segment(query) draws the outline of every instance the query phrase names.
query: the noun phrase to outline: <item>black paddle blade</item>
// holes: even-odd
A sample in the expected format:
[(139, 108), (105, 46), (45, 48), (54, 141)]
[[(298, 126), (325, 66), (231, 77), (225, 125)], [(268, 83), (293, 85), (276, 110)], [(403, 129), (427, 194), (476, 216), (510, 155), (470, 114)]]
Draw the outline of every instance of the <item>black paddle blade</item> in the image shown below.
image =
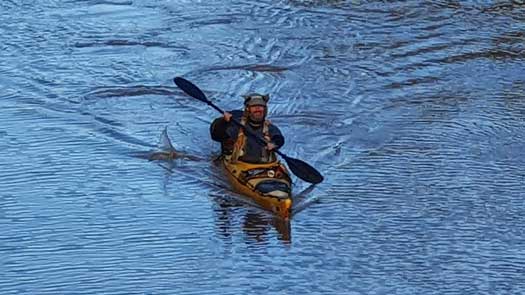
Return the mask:
[(206, 96), (205, 95), (199, 88), (189, 81), (181, 77), (175, 77), (174, 79), (174, 83), (182, 90), (187, 94), (197, 99), (206, 103), (210, 103)]
[(285, 160), (288, 166), (292, 172), (299, 178), (307, 182), (315, 184), (321, 183), (324, 179), (320, 172), (302, 160), (291, 158), (281, 153), (280, 154)]

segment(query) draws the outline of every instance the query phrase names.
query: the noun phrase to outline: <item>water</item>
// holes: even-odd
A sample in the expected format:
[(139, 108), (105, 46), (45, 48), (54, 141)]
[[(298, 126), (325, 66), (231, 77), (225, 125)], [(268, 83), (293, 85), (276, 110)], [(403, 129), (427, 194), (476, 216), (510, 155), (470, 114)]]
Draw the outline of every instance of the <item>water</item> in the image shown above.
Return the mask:
[[(3, 294), (518, 294), (524, 293), (525, 235), (524, 231), (525, 185), (525, 4), (521, 1), (126, 1), (45, 1), (2, 1), (0, 5), (0, 166), (0, 289)], [(183, 94), (171, 81), (177, 75), (193, 81), (223, 109), (239, 108), (242, 94), (253, 91), (271, 93), (269, 118), (286, 134), (285, 154), (307, 161), (322, 172), (327, 180), (313, 188), (295, 178), (294, 192), (309, 191), (298, 198), (299, 210), (288, 223), (236, 198), (212, 161), (219, 147), (208, 138), (208, 125), (217, 114), (213, 109)], [(165, 126), (175, 149), (195, 158), (148, 162), (147, 156), (158, 149), (159, 138)]]

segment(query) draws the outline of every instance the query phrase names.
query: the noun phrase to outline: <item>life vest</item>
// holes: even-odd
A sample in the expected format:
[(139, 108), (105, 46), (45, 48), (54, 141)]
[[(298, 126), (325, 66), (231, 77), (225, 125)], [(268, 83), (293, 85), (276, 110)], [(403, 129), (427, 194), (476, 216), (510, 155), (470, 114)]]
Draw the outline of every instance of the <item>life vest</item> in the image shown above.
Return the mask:
[[(246, 141), (247, 139), (243, 128), (239, 128), (237, 139), (234, 144), (233, 151), (231, 157), (231, 161), (234, 163), (246, 153), (245, 149), (246, 145)], [(276, 161), (276, 158), (274, 153), (267, 150), (263, 147), (261, 147), (262, 152), (260, 156), (260, 161), (266, 163)], [(272, 141), (269, 131), (269, 127), (271, 123), (269, 120), (265, 120), (263, 123), (262, 131), (264, 139), (268, 142)], [(247, 115), (243, 115), (240, 121), (242, 126), (246, 126), (248, 119)]]

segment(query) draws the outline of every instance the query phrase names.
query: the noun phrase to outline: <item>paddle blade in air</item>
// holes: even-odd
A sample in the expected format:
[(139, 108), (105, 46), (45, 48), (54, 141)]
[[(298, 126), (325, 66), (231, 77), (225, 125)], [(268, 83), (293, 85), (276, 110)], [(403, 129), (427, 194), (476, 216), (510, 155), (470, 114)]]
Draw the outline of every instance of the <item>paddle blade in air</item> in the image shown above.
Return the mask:
[(199, 88), (189, 81), (181, 77), (175, 77), (174, 79), (174, 83), (182, 90), (187, 94), (199, 100), (204, 102), (209, 103), (209, 102), (205, 95)]
[(322, 182), (325, 178), (317, 170), (305, 162), (301, 160), (288, 157), (281, 154), (287, 163), (290, 169), (296, 176), (305, 181), (310, 183), (317, 184)]

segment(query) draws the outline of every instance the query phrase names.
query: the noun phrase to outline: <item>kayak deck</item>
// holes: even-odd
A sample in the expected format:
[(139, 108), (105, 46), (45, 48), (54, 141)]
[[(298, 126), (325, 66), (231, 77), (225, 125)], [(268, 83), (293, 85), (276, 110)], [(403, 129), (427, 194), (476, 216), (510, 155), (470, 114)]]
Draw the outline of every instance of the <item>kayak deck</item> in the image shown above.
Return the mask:
[(247, 197), (252, 200), (264, 209), (268, 210), (285, 219), (290, 217), (293, 203), (291, 189), (292, 183), (288, 171), (285, 166), (278, 161), (269, 163), (259, 164), (248, 163), (240, 161), (232, 162), (228, 156), (223, 156), (221, 160), (221, 164), (230, 183), (235, 191)]

